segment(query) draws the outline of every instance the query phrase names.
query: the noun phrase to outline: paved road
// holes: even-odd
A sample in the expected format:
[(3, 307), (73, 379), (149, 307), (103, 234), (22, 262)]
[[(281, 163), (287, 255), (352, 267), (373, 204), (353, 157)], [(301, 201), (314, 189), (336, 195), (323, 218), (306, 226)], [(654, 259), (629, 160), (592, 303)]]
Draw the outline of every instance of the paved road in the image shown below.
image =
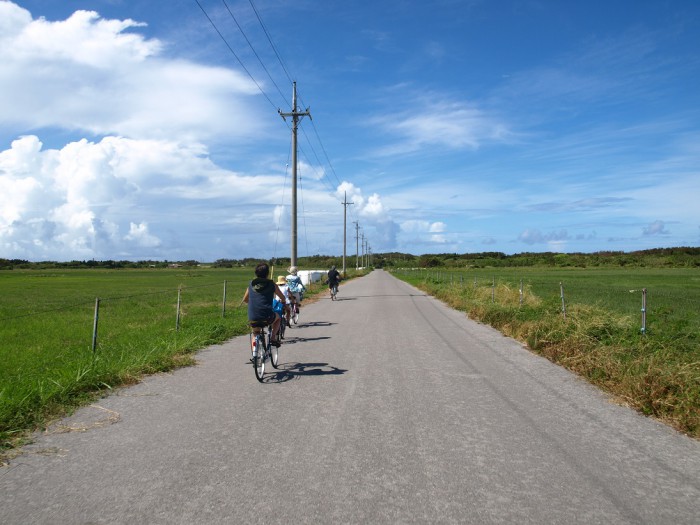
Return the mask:
[(197, 366), (153, 377), (98, 402), (54, 426), (0, 473), (0, 524), (383, 523), (596, 523), (665, 524), (700, 523), (700, 443), (612, 403), (592, 387), (489, 328), (475, 323), (380, 270), (341, 286), (338, 302), (325, 298), (304, 308), (300, 325), (291, 329), (281, 351), (282, 369), (259, 385), (247, 360), (248, 336), (200, 352)]

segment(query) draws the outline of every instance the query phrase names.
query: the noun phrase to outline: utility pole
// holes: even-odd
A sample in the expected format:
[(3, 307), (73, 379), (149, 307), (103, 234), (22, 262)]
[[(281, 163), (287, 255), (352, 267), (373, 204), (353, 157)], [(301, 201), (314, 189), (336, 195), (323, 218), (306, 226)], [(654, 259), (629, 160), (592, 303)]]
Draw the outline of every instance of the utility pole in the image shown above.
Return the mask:
[(284, 113), (278, 109), (280, 116), (286, 121), (286, 117), (292, 117), (292, 200), (291, 223), (291, 266), (297, 266), (297, 134), (298, 124), (300, 117), (307, 116), (311, 117), (309, 112), (309, 108), (302, 112), (297, 111), (297, 102), (296, 83), (294, 80), (293, 85), (292, 112), (288, 113)]
[(356, 270), (359, 269), (359, 222), (357, 221), (353, 221), (353, 224), (355, 224), (356, 234)]
[(346, 240), (347, 229), (346, 225), (347, 221), (347, 206), (355, 203), (353, 202), (347, 202), (347, 192), (344, 192), (344, 200), (342, 204), (344, 205), (344, 226), (343, 249), (343, 254), (342, 273), (344, 278), (346, 275), (346, 246), (347, 238)]
[(365, 239), (364, 233), (362, 233), (361, 236), (361, 266), (363, 269), (365, 265), (364, 260)]

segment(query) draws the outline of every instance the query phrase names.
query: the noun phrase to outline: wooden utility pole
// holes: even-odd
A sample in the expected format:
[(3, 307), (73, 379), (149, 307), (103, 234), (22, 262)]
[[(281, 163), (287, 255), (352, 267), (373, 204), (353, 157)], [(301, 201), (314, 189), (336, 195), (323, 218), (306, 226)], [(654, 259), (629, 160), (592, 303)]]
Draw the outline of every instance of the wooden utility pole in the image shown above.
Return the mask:
[(365, 241), (365, 237), (364, 233), (360, 233), (361, 240), (361, 244), (360, 242), (361, 249), (361, 253), (360, 257), (361, 263), (361, 267), (364, 268), (365, 266), (364, 257)]
[(297, 167), (297, 134), (298, 124), (300, 117), (307, 116), (311, 117), (309, 112), (309, 108), (302, 112), (297, 111), (297, 103), (296, 82), (293, 82), (292, 113), (285, 113), (280, 110), (277, 111), (286, 122), (286, 117), (292, 117), (292, 200), (291, 223), (291, 266), (297, 266)]
[(357, 221), (352, 221), (355, 225), (356, 233), (356, 270), (359, 269), (359, 222)]
[(344, 278), (346, 275), (346, 246), (347, 238), (346, 240), (347, 229), (346, 225), (347, 221), (347, 206), (355, 203), (353, 202), (347, 202), (347, 192), (344, 192), (344, 200), (342, 204), (344, 205), (344, 226), (343, 247), (343, 251), (342, 274)]

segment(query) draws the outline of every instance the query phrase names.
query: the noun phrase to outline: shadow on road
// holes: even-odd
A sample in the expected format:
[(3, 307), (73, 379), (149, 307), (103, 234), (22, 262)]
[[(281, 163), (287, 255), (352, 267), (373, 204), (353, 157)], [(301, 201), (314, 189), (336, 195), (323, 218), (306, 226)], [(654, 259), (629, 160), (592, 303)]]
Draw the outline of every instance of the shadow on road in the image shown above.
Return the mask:
[(315, 341), (331, 339), (329, 336), (311, 337), (299, 337), (295, 336), (290, 338), (285, 335), (285, 337), (283, 345), (300, 343), (301, 342)]
[(409, 293), (405, 294), (378, 294), (358, 296), (352, 299), (361, 298), (385, 297), (428, 297), (428, 294), (416, 294)]
[(349, 371), (332, 366), (327, 363), (286, 363), (280, 364), (280, 368), (273, 373), (265, 376), (263, 383), (280, 383), (289, 381), (294, 379), (298, 379), (304, 376), (314, 376), (341, 375)]
[(324, 321), (314, 321), (312, 322), (308, 322), (296, 325), (292, 325), (294, 329), (302, 328), (321, 327), (325, 327), (334, 325), (335, 323)]

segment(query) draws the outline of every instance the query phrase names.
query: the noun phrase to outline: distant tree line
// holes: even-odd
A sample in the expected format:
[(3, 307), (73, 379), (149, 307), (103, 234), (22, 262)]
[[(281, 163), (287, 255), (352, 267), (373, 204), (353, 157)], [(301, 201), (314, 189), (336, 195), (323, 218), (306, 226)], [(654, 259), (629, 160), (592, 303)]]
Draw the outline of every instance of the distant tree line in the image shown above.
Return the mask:
[[(528, 252), (510, 255), (500, 252), (423, 254), (417, 255), (395, 252), (371, 254), (371, 267), (419, 267), (426, 268), (437, 267), (470, 268), (499, 267), (653, 267), (700, 267), (700, 247), (676, 247), (627, 252), (617, 251), (606, 251), (587, 253)], [(136, 268), (194, 268), (203, 266), (220, 268), (253, 267), (264, 259), (256, 258), (230, 259), (223, 258), (205, 264), (196, 260), (174, 261), (159, 261), (147, 260), (135, 261), (93, 260), (62, 262), (49, 261), (33, 262), (25, 260), (0, 258), (0, 270), (25, 269), (60, 269), (83, 268), (119, 269)], [(342, 269), (342, 256), (314, 255), (298, 258), (299, 268), (310, 268), (327, 269), (333, 265)], [(275, 258), (266, 261), (277, 269), (289, 268), (291, 258)], [(357, 258), (353, 255), (346, 258), (346, 268), (354, 268)]]
[(676, 248), (660, 248), (630, 252), (614, 251), (606, 251), (586, 253), (527, 252), (510, 255), (501, 252), (424, 254), (419, 256), (397, 253), (375, 255), (373, 264), (378, 267), (385, 266), (420, 267), (424, 268), (437, 267), (471, 268), (500, 267), (622, 267), (700, 267), (700, 247), (678, 247)]

